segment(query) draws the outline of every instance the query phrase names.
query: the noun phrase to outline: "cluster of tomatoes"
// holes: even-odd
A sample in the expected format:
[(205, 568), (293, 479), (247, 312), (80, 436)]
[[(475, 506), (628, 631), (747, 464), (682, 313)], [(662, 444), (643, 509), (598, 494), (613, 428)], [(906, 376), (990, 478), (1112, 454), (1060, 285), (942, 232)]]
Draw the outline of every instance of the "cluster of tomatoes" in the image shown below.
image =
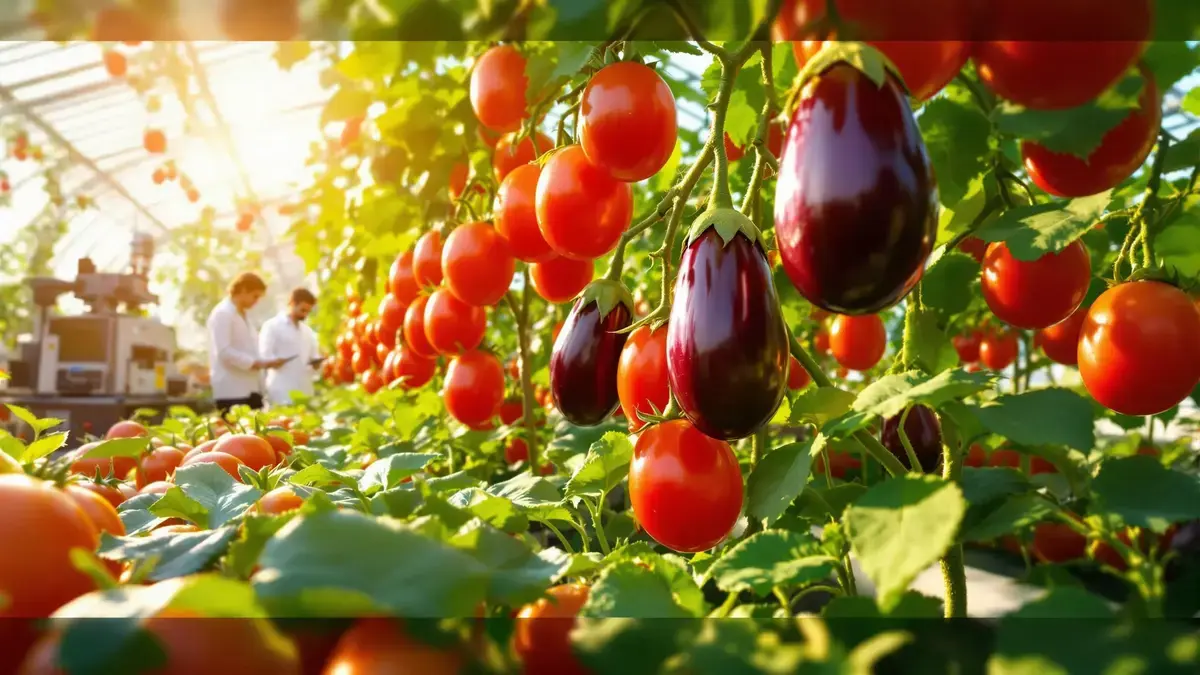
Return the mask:
[(45, 158), (42, 148), (38, 146), (31, 146), (28, 134), (23, 131), (19, 131), (13, 138), (9, 144), (9, 156), (18, 161), (24, 161), (28, 159), (35, 161), (41, 161)]

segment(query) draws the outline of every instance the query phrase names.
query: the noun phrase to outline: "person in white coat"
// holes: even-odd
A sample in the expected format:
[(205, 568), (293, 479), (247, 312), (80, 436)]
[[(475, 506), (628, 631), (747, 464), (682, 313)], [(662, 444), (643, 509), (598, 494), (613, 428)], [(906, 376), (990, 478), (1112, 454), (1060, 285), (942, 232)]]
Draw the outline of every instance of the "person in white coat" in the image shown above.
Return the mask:
[(213, 398), (219, 411), (225, 415), (233, 406), (244, 405), (254, 409), (261, 409), (263, 405), (261, 371), (277, 368), (286, 362), (281, 359), (264, 359), (259, 356), (258, 332), (247, 314), (260, 300), (266, 289), (265, 281), (253, 273), (242, 273), (229, 285), (229, 295), (212, 310), (207, 322), (210, 347), (210, 375)]
[(292, 403), (292, 393), (297, 392), (310, 397), (314, 391), (314, 370), (320, 363), (316, 334), (305, 322), (316, 302), (314, 295), (306, 289), (298, 288), (292, 292), (287, 310), (266, 321), (261, 331), (259, 351), (265, 359), (290, 359), (278, 368), (269, 372), (266, 380), (267, 400), (271, 405), (284, 406)]

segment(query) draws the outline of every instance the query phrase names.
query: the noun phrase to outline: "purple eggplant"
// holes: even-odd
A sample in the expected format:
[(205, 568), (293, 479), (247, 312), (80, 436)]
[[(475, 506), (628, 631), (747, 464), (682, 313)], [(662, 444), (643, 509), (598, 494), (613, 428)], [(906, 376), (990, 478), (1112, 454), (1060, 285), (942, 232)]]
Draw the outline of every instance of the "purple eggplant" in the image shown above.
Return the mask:
[(936, 184), (930, 161), (906, 96), (889, 74), (881, 87), (853, 66), (840, 62), (806, 82), (788, 131), (775, 192), (775, 233), (784, 270), (800, 293), (815, 305), (832, 312), (854, 315), (876, 313), (899, 302), (918, 282), (934, 244), (938, 215)]
[(712, 226), (691, 238), (683, 253), (675, 286), (667, 337), (668, 377), (672, 392), (686, 417), (704, 434), (724, 441), (747, 437), (768, 422), (780, 405), (786, 390), (789, 353), (789, 337), (770, 270), (761, 246), (741, 229), (726, 238)]
[[(923, 405), (916, 405), (910, 409), (904, 426), (904, 430), (924, 473), (934, 473), (942, 460), (943, 454), (940, 424), (936, 415), (931, 409)], [(880, 442), (907, 468), (911, 469), (909, 458), (899, 433), (900, 423), (903, 413), (884, 419)]]
[(550, 387), (556, 407), (568, 421), (577, 426), (595, 426), (609, 418), (618, 407), (617, 372), (620, 355), (629, 334), (620, 331), (632, 325), (633, 302), (628, 292), (619, 283), (601, 280), (591, 283), (576, 300), (554, 344), (550, 364)]

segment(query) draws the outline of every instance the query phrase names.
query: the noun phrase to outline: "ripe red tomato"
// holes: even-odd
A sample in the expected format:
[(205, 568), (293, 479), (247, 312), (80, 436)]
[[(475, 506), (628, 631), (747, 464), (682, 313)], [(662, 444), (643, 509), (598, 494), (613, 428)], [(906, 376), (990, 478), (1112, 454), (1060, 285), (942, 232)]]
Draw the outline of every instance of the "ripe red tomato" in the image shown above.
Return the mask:
[(415, 300), (420, 290), (420, 286), (416, 281), (413, 261), (415, 253), (410, 249), (396, 258), (389, 271), (389, 290), (401, 305), (407, 306)]
[(164, 447), (155, 450), (141, 459), (136, 470), (136, 484), (139, 489), (147, 484), (157, 481), (165, 481), (183, 463), (184, 453), (174, 447)]
[(257, 511), (262, 514), (277, 515), (298, 509), (303, 505), (304, 501), (290, 486), (280, 486), (263, 495), (257, 502)]
[(81, 457), (100, 443), (94, 442), (85, 444), (72, 453), (73, 460), (69, 469), (70, 473), (91, 477), (97, 475), (97, 471), (101, 477), (114, 477), (122, 480), (135, 468), (137, 459), (132, 457), (94, 458), (82, 459)]
[(706, 436), (684, 419), (653, 425), (642, 431), (637, 441), (629, 474), (629, 493), (633, 511), (639, 523), (651, 537), (668, 548), (683, 552), (696, 552), (710, 548), (729, 535), (736, 523), (742, 507), (743, 483), (739, 465), (728, 443)]
[(829, 354), (831, 350), (829, 332), (823, 328), (821, 328), (815, 333), (813, 345), (816, 351), (823, 354)]
[[(881, 51), (895, 64), (915, 100), (927, 100), (950, 82), (966, 62), (969, 50), (968, 42), (945, 39), (955, 37), (964, 38), (968, 36), (971, 20), (971, 3), (960, 0), (838, 0), (835, 7), (841, 19), (853, 23), (858, 34), (854, 39), (864, 39)], [(822, 40), (835, 40), (837, 35), (800, 34), (801, 28), (825, 16), (826, 0), (784, 0), (772, 31), (775, 41), (795, 41), (793, 48), (797, 61), (801, 67), (823, 46)]]
[(542, 262), (555, 256), (538, 227), (535, 205), (537, 184), (541, 173), (541, 167), (535, 164), (524, 164), (510, 171), (498, 187), (495, 214), (496, 229), (506, 241), (513, 256), (525, 262)]
[[(92, 491), (102, 497), (115, 507), (118, 507), (128, 499), (125, 493), (116, 487), (92, 481), (85, 481), (77, 484), (80, 488)], [(134, 490), (132, 494), (137, 494)]]
[(351, 363), (353, 372), (351, 378), (352, 381), (354, 375), (360, 375), (369, 370), (373, 362), (374, 354), (365, 352), (356, 348), (353, 354)]
[(465, 658), (455, 650), (437, 647), (409, 636), (400, 621), (387, 618), (365, 618), (359, 620), (341, 637), (321, 672), (325, 675), (364, 675), (372, 673), (393, 673), (397, 675), (455, 675), (465, 670)]
[(223, 453), (237, 459), (256, 472), (267, 467), (274, 466), (277, 462), (277, 455), (271, 444), (261, 437), (250, 434), (228, 434), (220, 438), (213, 448), (212, 452)]
[(469, 166), (463, 162), (457, 162), (452, 167), (448, 179), (448, 190), (452, 200), (457, 200), (461, 195), (465, 187), (469, 174)]
[(741, 146), (734, 144), (728, 133), (725, 133), (723, 141), (728, 163), (733, 163), (739, 161), (745, 154), (745, 149)]
[[(519, 421), (523, 416), (523, 404), (521, 399), (510, 399), (503, 402), (499, 410), (499, 414), (502, 424), (507, 425), (511, 425)], [(516, 378), (512, 376), (511, 371), (507, 374), (515, 380)]]
[(990, 309), (997, 318), (1013, 326), (1028, 329), (1046, 328), (1064, 320), (1079, 307), (1086, 295), (1091, 279), (1091, 264), (1087, 251), (1077, 239), (1059, 253), (1048, 253), (1033, 261), (1027, 262), (1017, 260), (1002, 241), (989, 246), (981, 271), (982, 293)]
[(628, 182), (637, 182), (653, 176), (666, 164), (673, 152), (677, 139), (677, 127), (675, 99), (668, 85), (656, 71), (642, 63), (625, 61), (606, 66), (594, 74), (584, 89), (581, 100), (579, 134), (581, 147), (591, 163), (607, 171), (615, 179)]
[(1006, 467), (1019, 469), (1021, 466), (1021, 455), (1017, 451), (1006, 448), (1001, 448), (992, 451), (988, 457), (988, 466), (993, 467)]
[(407, 345), (401, 345), (394, 366), (393, 374), (396, 380), (401, 381), (403, 387), (407, 389), (417, 388), (425, 385), (432, 379), (436, 371), (436, 360), (418, 355)]
[(987, 454), (982, 445), (976, 444), (972, 444), (969, 449), (963, 463), (966, 467), (983, 467), (987, 465)]
[(798, 390), (803, 388), (811, 382), (811, 377), (794, 356), (790, 356), (788, 370), (788, 386), (790, 390)]
[(68, 554), (73, 547), (93, 552), (98, 544), (98, 535), (87, 515), (71, 498), (52, 483), (20, 474), (0, 474), (0, 507), (4, 515), (0, 519), (0, 549), (7, 553), (0, 556), (0, 592), (6, 596), (7, 603), (0, 611), (0, 618), (46, 618), (64, 603), (95, 588), (90, 578), (75, 569)]
[(978, 3), (977, 25), (983, 30), (985, 39), (974, 43), (972, 57), (981, 80), (993, 91), (1005, 99), (1035, 109), (1064, 109), (1081, 105), (1095, 98), (1116, 81), (1139, 58), (1152, 27), (1151, 0), (1131, 0), (1124, 2), (1092, 3), (1063, 0), (1014, 0), (1002, 2)]
[(382, 374), (379, 370), (372, 369), (363, 374), (361, 378), (363, 389), (366, 393), (372, 395), (378, 392), (385, 384)]
[(526, 93), (528, 82), (525, 59), (515, 47), (506, 44), (491, 48), (478, 59), (471, 73), (469, 94), (472, 107), (481, 124), (494, 131), (503, 132), (517, 130), (527, 116)]
[(377, 336), (381, 344), (391, 348), (395, 347), (396, 333), (402, 326), (407, 305), (403, 303), (391, 293), (387, 293), (381, 301), (379, 311), (379, 325), (377, 331)]
[(108, 440), (119, 438), (131, 438), (149, 436), (149, 430), (139, 423), (132, 421), (122, 421), (113, 425), (105, 434), (105, 439)]
[(980, 345), (983, 336), (980, 330), (972, 330), (965, 334), (956, 336), (952, 338), (952, 344), (963, 363), (971, 363), (979, 360)]
[(122, 53), (114, 51), (105, 51), (102, 56), (106, 71), (113, 77), (120, 77), (125, 75), (127, 71), (127, 59)]
[(533, 139), (528, 137), (513, 145), (516, 136), (516, 132), (503, 135), (496, 144), (493, 154), (493, 170), (496, 181), (500, 183), (515, 169), (535, 161), (540, 157), (554, 148), (554, 142), (547, 136), (539, 132), (534, 135), (536, 139), (536, 147)]
[(422, 235), (415, 245), (413, 256), (413, 268), (415, 280), (419, 286), (424, 287), (438, 286), (442, 281), (443, 277), (442, 263), (442, 238), (439, 232), (431, 230)]
[(543, 166), (536, 193), (536, 209), (539, 228), (549, 246), (560, 256), (576, 259), (595, 259), (612, 251), (631, 220), (633, 199), (630, 185), (615, 179), (603, 169), (591, 163), (580, 146), (572, 145), (558, 150)]
[(667, 329), (665, 325), (652, 332), (650, 325), (643, 325), (631, 333), (622, 349), (617, 370), (617, 388), (621, 407), (632, 431), (640, 430), (645, 424), (637, 413), (654, 414), (654, 410), (662, 413), (669, 403), (670, 394), (667, 367), (666, 339)]
[(1100, 404), (1119, 413), (1138, 416), (1158, 414), (1178, 404), (1192, 392), (1200, 377), (1200, 313), (1190, 298), (1178, 288), (1158, 281), (1137, 281), (1116, 286), (1103, 293), (1091, 306), (1082, 325), (1078, 351), (1078, 367), (1085, 387)]
[(1017, 337), (1014, 333), (1006, 331), (1001, 333), (993, 332), (985, 334), (980, 344), (980, 361), (984, 367), (994, 371), (1000, 371), (1012, 364), (1017, 358), (1019, 347)]
[(203, 463), (211, 463), (216, 464), (237, 481), (241, 481), (238, 467), (245, 466), (241, 460), (226, 453), (222, 452), (211, 451), (198, 454), (189, 459), (185, 460), (183, 466), (193, 465)]
[(489, 223), (475, 222), (462, 225), (453, 230), (446, 240), (442, 254), (442, 266), (446, 286), (458, 299), (467, 304), (481, 307), (494, 305), (504, 297), (511, 284), (515, 268), (515, 261), (508, 248), (506, 240)]
[(1035, 528), (1032, 546), (1032, 552), (1035, 558), (1044, 563), (1059, 564), (1077, 560), (1084, 557), (1087, 551), (1087, 539), (1065, 523), (1051, 522), (1039, 523)]
[(1031, 456), (1030, 461), (1030, 475), (1036, 475), (1050, 473), (1058, 473), (1057, 467), (1049, 461), (1039, 456)]
[(554, 257), (548, 260), (532, 264), (530, 268), (530, 277), (533, 288), (546, 301), (555, 304), (567, 302), (573, 299), (592, 281), (594, 273), (594, 263), (590, 260), (576, 260), (560, 257)]
[(1106, 133), (1101, 142), (1085, 159), (1069, 153), (1056, 153), (1033, 141), (1023, 141), (1020, 147), (1024, 165), (1031, 181), (1046, 192), (1061, 197), (1079, 197), (1096, 194), (1114, 187), (1130, 176), (1143, 164), (1156, 142), (1162, 119), (1161, 102), (1154, 79), (1148, 72), (1143, 71), (1145, 82), (1138, 104), (1121, 122)]
[[(833, 449), (829, 449), (828, 452), (830, 468), (829, 473), (832, 478), (844, 479), (849, 471), (861, 468), (861, 461), (852, 454), (848, 452)], [(826, 474), (824, 457), (819, 455), (814, 459), (814, 471), (819, 474)]]
[(987, 250), (989, 246), (988, 242), (973, 236), (967, 236), (958, 245), (958, 249), (974, 258), (978, 263), (982, 263)]
[(1034, 343), (1041, 348), (1048, 358), (1057, 363), (1065, 365), (1076, 365), (1078, 361), (1078, 345), (1081, 331), (1087, 312), (1087, 308), (1080, 307), (1065, 320), (1039, 331), (1035, 334)]
[(144, 132), (143, 144), (146, 150), (153, 154), (160, 154), (166, 151), (166, 139), (165, 135), (161, 130), (153, 129), (149, 129)]
[(424, 323), (425, 335), (430, 345), (438, 352), (444, 354), (457, 354), (474, 349), (482, 342), (486, 329), (486, 310), (482, 307), (472, 306), (459, 299), (451, 292), (443, 288), (436, 291), (430, 296), (425, 308)]
[(410, 305), (406, 313), (403, 328), (403, 332), (405, 343), (415, 354), (427, 358), (432, 358), (437, 355), (437, 351), (429, 341), (427, 335), (425, 327), (425, 311), (430, 296), (420, 296)]
[(444, 383), (443, 396), (447, 410), (454, 418), (466, 425), (479, 425), (491, 420), (498, 412), (504, 396), (504, 377), (502, 365), (492, 354), (478, 351), (469, 351), (454, 358), (447, 369)]
[(547, 597), (521, 607), (516, 617), (513, 636), (513, 648), (522, 663), (524, 675), (588, 675), (589, 671), (580, 664), (571, 647), (570, 634), (576, 623), (576, 618), (589, 597), (589, 588), (581, 584), (565, 584), (548, 588)]
[(839, 315), (834, 318), (831, 327), (829, 341), (830, 351), (839, 364), (846, 368), (861, 371), (869, 370), (882, 359), (886, 346), (887, 334), (882, 320), (877, 314), (856, 316)]
[(515, 464), (528, 459), (528, 446), (525, 440), (516, 436), (510, 436), (507, 440), (505, 447), (505, 461), (509, 464)]

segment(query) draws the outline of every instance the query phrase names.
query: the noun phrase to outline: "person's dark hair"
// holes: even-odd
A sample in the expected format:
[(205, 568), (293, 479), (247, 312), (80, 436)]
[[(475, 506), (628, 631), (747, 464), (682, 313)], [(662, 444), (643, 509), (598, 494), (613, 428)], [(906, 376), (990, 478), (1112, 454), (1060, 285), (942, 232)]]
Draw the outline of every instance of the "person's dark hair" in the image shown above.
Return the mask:
[(304, 288), (297, 288), (292, 291), (290, 298), (290, 302), (293, 304), (304, 304), (315, 305), (317, 300), (313, 293)]
[(250, 291), (266, 292), (266, 285), (262, 278), (253, 273), (247, 272), (238, 275), (231, 283), (229, 287), (229, 291), (230, 295), (236, 295)]

